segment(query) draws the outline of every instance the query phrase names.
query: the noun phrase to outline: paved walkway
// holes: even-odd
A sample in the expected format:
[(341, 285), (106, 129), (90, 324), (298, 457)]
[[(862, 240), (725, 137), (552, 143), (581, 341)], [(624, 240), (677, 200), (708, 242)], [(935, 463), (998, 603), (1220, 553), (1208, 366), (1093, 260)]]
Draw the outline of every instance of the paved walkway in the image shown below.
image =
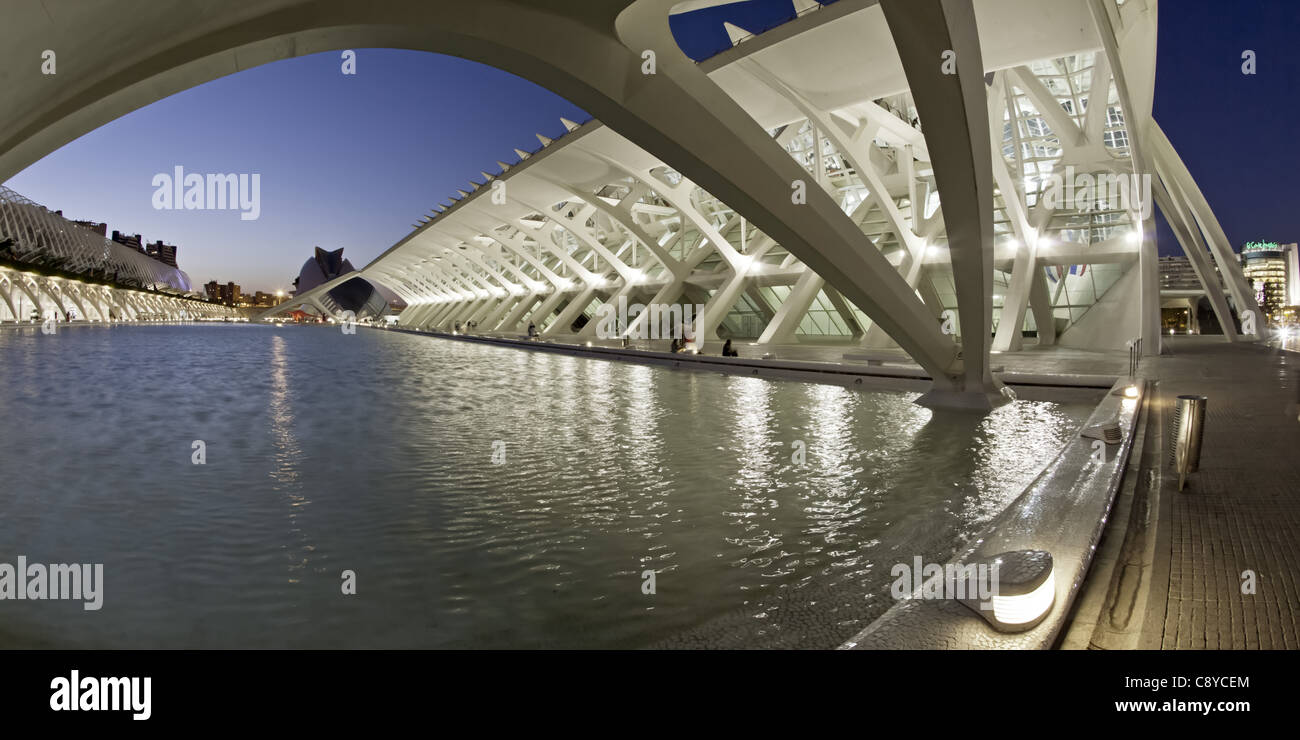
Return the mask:
[[(1128, 526), (1107, 534), (1124, 538), (1116, 568), (1090, 576), (1089, 586), (1105, 604), (1080, 617), (1081, 629), (1066, 637), (1066, 647), (1170, 649), (1298, 649), (1300, 617), (1300, 354), (1251, 345), (1231, 345), (1208, 338), (1187, 337), (1169, 341), (1170, 354), (1143, 361), (1142, 374), (1158, 379), (1149, 408), (1147, 442), (1140, 464), (1134, 464), (1134, 492)], [(1200, 466), (1180, 493), (1168, 459), (1169, 430), (1176, 397), (1186, 393), (1209, 397)], [(1254, 573), (1254, 593), (1242, 593)]]
[[(1175, 493), (1176, 475), (1163, 484), (1160, 529), (1168, 525), (1169, 579), (1160, 648), (1298, 649), (1297, 624), (1300, 620), (1300, 354), (1192, 340), (1172, 344), (1173, 354), (1153, 362), (1167, 422), (1178, 394), (1198, 393), (1209, 397), (1200, 468), (1181, 494)], [(1255, 594), (1242, 594), (1247, 570), (1255, 573)], [(1155, 634), (1143, 637), (1154, 648)]]

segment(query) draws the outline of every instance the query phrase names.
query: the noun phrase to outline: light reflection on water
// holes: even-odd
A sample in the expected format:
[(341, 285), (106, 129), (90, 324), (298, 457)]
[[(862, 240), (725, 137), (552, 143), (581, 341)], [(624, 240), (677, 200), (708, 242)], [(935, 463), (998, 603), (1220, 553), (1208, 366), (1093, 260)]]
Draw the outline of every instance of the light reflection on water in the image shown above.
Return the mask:
[(289, 398), (290, 376), (288, 366), (289, 361), (286, 342), (281, 335), (271, 337), (271, 364), (270, 424), (274, 451), (274, 467), (269, 476), (272, 482), (271, 490), (281, 494), (287, 502), (290, 535), (298, 540), (296, 548), (301, 554), (289, 553), (291, 575), (289, 582), (298, 583), (296, 572), (305, 568), (312, 548), (301, 529), (299, 521), (300, 510), (310, 503), (301, 486), (298, 468), (303, 455), (293, 432), (294, 419)]
[[(889, 566), (916, 556), (942, 561), (1013, 498), (1085, 419), (1093, 403), (1018, 402), (985, 416), (933, 412), (910, 403), (915, 394), (858, 392), (836, 387), (667, 370), (371, 331), (348, 335), (329, 328), (207, 326), (71, 329), (52, 336), (0, 331), (0, 466), (10, 483), (0, 495), (0, 561), (103, 562), (106, 607), (90, 613), (71, 603), (0, 602), (0, 644), (82, 647), (458, 647), (835, 646), (888, 607)], [(341, 571), (357, 572), (357, 595), (340, 594)], [(207, 443), (207, 465), (191, 465), (191, 440)], [(644, 570), (656, 571), (656, 594), (641, 593)], [(506, 443), (506, 464), (491, 462), (496, 440)], [(797, 440), (806, 444), (804, 464), (792, 458)]]

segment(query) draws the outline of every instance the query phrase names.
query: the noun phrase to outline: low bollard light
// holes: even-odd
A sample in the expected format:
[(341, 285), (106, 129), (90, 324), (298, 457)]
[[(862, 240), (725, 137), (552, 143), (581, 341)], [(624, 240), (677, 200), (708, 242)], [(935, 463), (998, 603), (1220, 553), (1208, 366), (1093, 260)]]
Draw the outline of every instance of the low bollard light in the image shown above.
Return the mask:
[(1050, 553), (1043, 550), (1018, 550), (999, 554), (990, 559), (975, 564), (981, 579), (988, 579), (981, 586), (980, 594), (992, 594), (987, 599), (977, 596), (961, 599), (962, 603), (977, 613), (1000, 632), (1020, 632), (1033, 628), (1046, 617), (1054, 603), (1055, 597), (1054, 562)]

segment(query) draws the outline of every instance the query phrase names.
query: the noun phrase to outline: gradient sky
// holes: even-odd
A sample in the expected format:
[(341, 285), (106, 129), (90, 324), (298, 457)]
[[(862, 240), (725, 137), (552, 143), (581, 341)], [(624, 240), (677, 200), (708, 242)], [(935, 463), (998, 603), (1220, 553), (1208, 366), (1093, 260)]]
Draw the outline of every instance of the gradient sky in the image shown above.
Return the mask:
[[(590, 118), (580, 108), (513, 75), (468, 61), (428, 53), (391, 50), (359, 50), (356, 76), (341, 75), (339, 52), (280, 61), (210, 82), (131, 113), (63, 147), (11, 179), (6, 186), (71, 218), (109, 222), (109, 228), (179, 245), (178, 262), (197, 286), (211, 279), (236, 281), (247, 291), (287, 289), (314, 246), (341, 248), (358, 269), (404, 236), (421, 216), (484, 170), (496, 172), (496, 160), (515, 162), (513, 148), (538, 149), (535, 132), (555, 138), (564, 132), (560, 116), (581, 122)], [(1163, 4), (1155, 114), (1203, 188), (1233, 244), (1261, 238), (1296, 241), (1299, 186), (1293, 149), (1300, 63), (1290, 49), (1298, 26), (1292, 0), (1226, 4), (1211, 0), (1180, 0)], [(260, 173), (262, 213), (257, 221), (241, 221), (237, 211), (153, 210), (151, 178), (180, 164), (190, 173)], [(790, 0), (752, 0), (740, 7), (712, 9), (673, 20), (682, 48), (698, 59), (729, 44), (717, 20), (728, 17), (757, 32), (789, 16)], [(1242, 50), (1257, 51), (1259, 75), (1241, 75)], [(1161, 227), (1161, 253), (1178, 253), (1171, 234)]]

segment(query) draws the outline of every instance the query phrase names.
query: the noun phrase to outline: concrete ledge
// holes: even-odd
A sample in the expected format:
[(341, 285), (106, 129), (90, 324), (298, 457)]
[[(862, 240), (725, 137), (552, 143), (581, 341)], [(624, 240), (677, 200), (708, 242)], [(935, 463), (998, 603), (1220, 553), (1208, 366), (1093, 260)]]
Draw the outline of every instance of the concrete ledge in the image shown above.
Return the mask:
[[(548, 339), (532, 340), (522, 337), (452, 334), (440, 331), (407, 329), (394, 327), (385, 330), (452, 340), (490, 344), (501, 346), (695, 370), (810, 382), (924, 392), (932, 379), (920, 366), (866, 365), (780, 359), (737, 358), (714, 355), (663, 352), (613, 346), (569, 344)], [(1006, 385), (1109, 389), (1119, 380), (1114, 376), (1068, 374), (1058, 375), (1004, 373), (999, 376)]]
[[(1108, 527), (1095, 553), (1086, 581), (1075, 599), (1075, 604), (1058, 644), (1059, 649), (1136, 649), (1141, 647), (1142, 618), (1149, 600), (1163, 596), (1153, 587), (1151, 575), (1157, 560), (1156, 547), (1161, 474), (1166, 451), (1163, 444), (1161, 405), (1152, 400), (1159, 389), (1153, 384), (1150, 396), (1142, 406), (1128, 466), (1114, 504)], [(1163, 617), (1165, 610), (1163, 604), (1157, 611)]]
[(1053, 555), (1056, 590), (1055, 600), (1043, 622), (1022, 633), (999, 633), (968, 608), (952, 599), (909, 598), (900, 601), (840, 649), (1043, 649), (1053, 646), (1086, 575), (1126, 469), (1141, 405), (1147, 391), (1144, 381), (1124, 379), (1114, 384), (1116, 391), (1134, 383), (1139, 389), (1139, 398), (1132, 400), (1108, 393), (1082, 428), (1117, 419), (1124, 436), (1120, 444), (1107, 446), (1105, 463), (1093, 461), (1093, 440), (1076, 435), (1031, 485), (964, 550), (950, 560), (949, 564), (971, 563), (1010, 550), (1045, 549)]

